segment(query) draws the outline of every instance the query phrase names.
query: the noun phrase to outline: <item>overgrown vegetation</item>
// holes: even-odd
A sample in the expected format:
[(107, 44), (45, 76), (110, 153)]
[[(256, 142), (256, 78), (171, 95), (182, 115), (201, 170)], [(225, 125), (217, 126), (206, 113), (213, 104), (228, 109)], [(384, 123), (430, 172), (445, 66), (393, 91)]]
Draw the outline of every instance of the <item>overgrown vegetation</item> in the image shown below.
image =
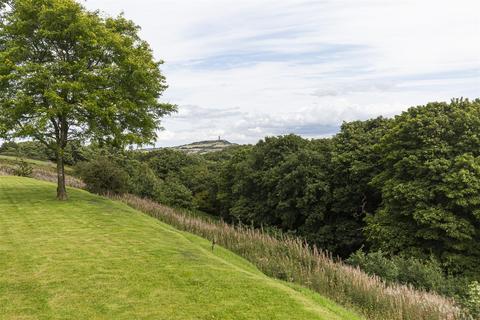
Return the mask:
[(468, 286), (467, 294), (463, 301), (463, 303), (470, 312), (472, 316), (476, 319), (480, 319), (480, 284), (478, 281), (474, 281), (468, 285)]
[(13, 174), (17, 176), (27, 177), (31, 177), (33, 172), (33, 167), (27, 162), (23, 159), (20, 159), (17, 166), (13, 169)]
[[(130, 193), (175, 207), (201, 210), (232, 224), (242, 224), (298, 237), (337, 256), (373, 275), (381, 276), (388, 284), (399, 283), (449, 296), (476, 312), (473, 306), (475, 281), (480, 281), (478, 244), (480, 239), (479, 201), (480, 161), (480, 100), (455, 99), (448, 103), (434, 103), (413, 108), (392, 119), (380, 118), (343, 124), (339, 133), (331, 138), (309, 140), (293, 135), (266, 138), (254, 146), (237, 146), (221, 152), (202, 155), (189, 155), (166, 148), (150, 152), (124, 151), (89, 146), (81, 153), (86, 162), (78, 164), (76, 172), (86, 181), (90, 190), (97, 192)], [(104, 177), (112, 171), (115, 177)], [(98, 181), (103, 188), (95, 187)]]
[(235, 227), (224, 222), (217, 222), (192, 216), (159, 204), (150, 200), (130, 195), (116, 195), (113, 199), (122, 201), (137, 209), (178, 228), (201, 236), (221, 245), (244, 257), (253, 263), (262, 271), (268, 275), (281, 279), (302, 284), (344, 305), (352, 307), (365, 315), (369, 319), (413, 320), (422, 319), (463, 319), (467, 318), (452, 300), (447, 299), (435, 294), (415, 290), (407, 286), (392, 284), (388, 285), (378, 277), (368, 275), (358, 269), (334, 260), (327, 252), (320, 251), (297, 238), (285, 236), (280, 239), (269, 235), (260, 230), (242, 226)]
[(411, 285), (416, 288), (440, 293), (446, 296), (454, 296), (459, 297), (468, 295), (466, 289), (468, 286), (468, 281), (464, 278), (453, 277), (445, 275), (441, 265), (435, 258), (426, 259), (422, 259), (410, 256), (397, 256), (389, 257), (381, 251), (375, 251), (367, 253), (360, 250), (350, 256), (346, 261), (350, 265), (359, 267), (368, 274), (380, 276), (386, 282), (391, 284), (396, 283)]

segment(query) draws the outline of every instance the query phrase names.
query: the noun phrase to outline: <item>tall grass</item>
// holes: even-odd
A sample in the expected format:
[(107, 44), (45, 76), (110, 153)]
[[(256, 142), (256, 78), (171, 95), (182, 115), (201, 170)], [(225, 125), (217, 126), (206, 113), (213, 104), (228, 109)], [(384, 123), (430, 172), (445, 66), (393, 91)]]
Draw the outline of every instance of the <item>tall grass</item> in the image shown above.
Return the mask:
[[(36, 168), (33, 168), (32, 178), (40, 180), (48, 181), (53, 183), (57, 183), (57, 176), (56, 172), (55, 172), (48, 170)], [(85, 189), (86, 185), (83, 181), (75, 177), (66, 174), (65, 178), (65, 182), (67, 186), (81, 189)]]
[(378, 277), (368, 275), (357, 268), (352, 267), (334, 259), (327, 253), (312, 246), (297, 238), (287, 236), (275, 237), (265, 233), (260, 230), (242, 226), (233, 226), (220, 221), (212, 221), (199, 217), (195, 217), (149, 200), (130, 195), (118, 195), (109, 197), (123, 202), (130, 206), (177, 228), (206, 238), (242, 256), (251, 262), (267, 275), (306, 286), (335, 301), (345, 306), (352, 307), (370, 319), (414, 320), (447, 319), (468, 319), (456, 305), (453, 300), (432, 293), (416, 290), (411, 287), (402, 285), (388, 285)]

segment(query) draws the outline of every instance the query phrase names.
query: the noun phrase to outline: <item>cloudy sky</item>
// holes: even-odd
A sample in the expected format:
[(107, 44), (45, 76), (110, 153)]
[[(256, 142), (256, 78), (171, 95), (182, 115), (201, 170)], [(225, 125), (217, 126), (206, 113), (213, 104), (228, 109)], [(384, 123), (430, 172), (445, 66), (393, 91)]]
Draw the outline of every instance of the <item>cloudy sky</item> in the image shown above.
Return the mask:
[(294, 133), (307, 137), (320, 137), (334, 134), (342, 122), (373, 117), (380, 115), (391, 116), (409, 107), (433, 101), (447, 101), (454, 97), (480, 98), (480, 0), (319, 0), (315, 1), (223, 0), (88, 0), (82, 2), (90, 9), (99, 9), (109, 15), (123, 13), (142, 27), (141, 36), (150, 43), (157, 58), (166, 61), (162, 68), (170, 87), (161, 99), (179, 105), (179, 112), (163, 121), (165, 130), (159, 134), (157, 146), (168, 146), (221, 137), (236, 143), (252, 143), (267, 135)]

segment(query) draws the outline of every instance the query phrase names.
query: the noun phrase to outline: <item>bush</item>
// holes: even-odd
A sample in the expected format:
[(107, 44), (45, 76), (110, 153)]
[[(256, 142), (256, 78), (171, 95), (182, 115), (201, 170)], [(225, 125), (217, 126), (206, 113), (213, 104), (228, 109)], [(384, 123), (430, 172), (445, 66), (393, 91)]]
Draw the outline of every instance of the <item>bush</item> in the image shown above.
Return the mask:
[(394, 264), (398, 266), (399, 273), (397, 281), (406, 284), (410, 284), (417, 288), (425, 289), (430, 291), (432, 290), (443, 293), (450, 291), (450, 282), (445, 275), (439, 262), (433, 258), (426, 260), (424, 260), (412, 257), (405, 258), (398, 256), (393, 258)]
[(152, 199), (156, 198), (160, 187), (161, 181), (155, 174), (151, 168), (149, 168), (147, 164), (136, 161), (131, 161), (126, 164), (126, 169), (129, 175), (129, 183), (128, 192), (142, 197), (146, 197)]
[(463, 304), (469, 311), (471, 315), (474, 319), (480, 319), (480, 284), (478, 281), (474, 281), (468, 285), (467, 293), (465, 299), (463, 299)]
[(465, 295), (465, 289), (467, 281), (465, 278), (455, 278), (446, 276), (443, 271), (440, 263), (436, 259), (432, 258), (426, 260), (413, 257), (406, 257), (400, 256), (388, 257), (381, 251), (366, 253), (360, 250), (350, 256), (346, 261), (349, 264), (358, 267), (370, 275), (377, 275), (389, 283), (394, 283), (409, 284), (416, 288), (439, 293), (447, 296), (456, 297), (460, 297)]
[(104, 157), (102, 156), (88, 162), (82, 162), (76, 165), (75, 170), (79, 177), (83, 180), (86, 185), (87, 190), (98, 194), (113, 193), (122, 193), (128, 190), (128, 175), (124, 170), (108, 157)]
[(380, 276), (383, 279), (388, 282), (392, 282), (396, 281), (399, 277), (399, 269), (392, 260), (388, 259), (384, 255), (381, 251), (366, 254), (363, 250), (359, 250), (352, 254), (346, 261), (348, 264), (359, 267), (368, 274)]
[(19, 162), (13, 171), (13, 174), (17, 176), (27, 177), (31, 177), (33, 172), (33, 167), (27, 162), (23, 159), (20, 159)]
[(163, 180), (159, 186), (155, 200), (163, 204), (169, 205), (171, 206), (192, 209), (194, 208), (192, 192), (186, 187), (177, 179), (173, 178), (168, 178)]

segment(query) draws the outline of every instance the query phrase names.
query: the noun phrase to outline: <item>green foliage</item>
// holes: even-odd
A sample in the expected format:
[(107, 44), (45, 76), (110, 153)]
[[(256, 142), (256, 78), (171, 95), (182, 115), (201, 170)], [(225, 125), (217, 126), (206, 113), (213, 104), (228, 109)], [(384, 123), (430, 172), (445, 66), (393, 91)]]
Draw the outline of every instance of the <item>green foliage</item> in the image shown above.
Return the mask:
[(374, 148), (388, 128), (390, 121), (383, 118), (377, 118), (372, 120), (343, 123), (340, 132), (331, 139), (328, 149), (319, 149), (315, 151), (324, 154), (323, 166), (318, 168), (322, 172), (325, 193), (322, 200), (318, 199), (318, 205), (322, 207), (319, 215), (313, 212), (303, 213), (308, 215), (305, 224), (300, 230), (312, 241), (321, 247), (341, 256), (345, 257), (365, 244), (364, 236), (362, 230), (365, 225), (364, 220), (366, 214), (376, 212), (382, 197), (377, 189), (369, 185), (372, 178), (381, 171), (380, 159), (381, 155), (376, 152)]
[(265, 224), (278, 226), (284, 229), (296, 229), (304, 223), (304, 217), (299, 213), (303, 210), (313, 209), (311, 201), (316, 194), (323, 192), (316, 176), (319, 171), (315, 168), (321, 164), (322, 160), (313, 152), (309, 142), (295, 135), (280, 137), (272, 137), (260, 142), (252, 148), (239, 151), (224, 170), (224, 185), (228, 187), (227, 194), (222, 197), (227, 201), (224, 205), (228, 210), (228, 214), (238, 220), (252, 222), (257, 225)]
[(362, 250), (358, 250), (349, 257), (346, 262), (354, 266), (359, 267), (368, 274), (380, 276), (383, 279), (388, 282), (394, 282), (398, 279), (399, 275), (399, 267), (390, 259), (386, 258), (384, 254), (381, 251), (366, 253)]
[(464, 300), (462, 301), (464, 306), (469, 310), (472, 317), (476, 319), (480, 319), (480, 283), (477, 281), (472, 281), (468, 286), (467, 290), (467, 294)]
[(174, 176), (178, 177), (183, 167), (194, 164), (196, 162), (196, 158), (187, 154), (183, 152), (170, 149), (161, 149), (138, 155), (140, 160), (148, 163), (149, 167), (153, 169), (155, 173), (159, 178), (164, 179), (168, 177)]
[[(192, 191), (184, 185), (175, 172), (168, 172), (165, 176), (159, 177), (149, 165), (150, 161), (143, 162), (136, 159), (138, 155), (134, 153), (119, 152), (114, 150), (98, 150), (89, 161), (80, 163), (75, 167), (77, 175), (85, 182), (89, 191), (100, 194), (109, 192), (118, 193), (130, 193), (157, 201), (170, 206), (192, 209), (196, 207)], [(153, 163), (160, 164), (159, 160)]]
[(216, 163), (209, 162), (200, 158), (196, 163), (190, 164), (182, 168), (179, 175), (181, 181), (184, 186), (190, 190), (193, 196), (193, 206), (199, 210), (213, 214), (217, 214), (217, 198), (216, 200), (218, 189), (218, 169), (219, 165)]
[(145, 195), (148, 197), (173, 206), (187, 208), (197, 208), (210, 213), (216, 213), (216, 204), (217, 178), (215, 171), (218, 165), (212, 161), (205, 160), (202, 156), (190, 155), (180, 151), (169, 149), (161, 149), (146, 153), (135, 153), (131, 155), (149, 167), (157, 178), (160, 179), (160, 184), (157, 186), (155, 194)]
[[(161, 61), (155, 61), (149, 45), (138, 37), (139, 26), (121, 16), (114, 18), (105, 18), (98, 12), (90, 12), (73, 0), (14, 0), (1, 2), (9, 4), (1, 11), (2, 17), (0, 27), (0, 112), (0, 136), (7, 138), (31, 138), (42, 143), (56, 155), (62, 177), (66, 149), (70, 141), (96, 141), (122, 146), (134, 143), (149, 143), (155, 138), (161, 117), (175, 110), (174, 106), (160, 103), (158, 99), (167, 86), (159, 68)], [(60, 183), (58, 197), (64, 199), (66, 195), (64, 185)]]
[(100, 194), (111, 193), (124, 193), (128, 188), (129, 177), (126, 171), (110, 158), (108, 157), (102, 156), (88, 162), (80, 162), (75, 168), (76, 173), (84, 182), (89, 191)]
[(27, 162), (22, 158), (21, 158), (16, 166), (13, 171), (13, 174), (17, 176), (26, 177), (31, 177), (33, 172), (33, 167)]
[(156, 199), (160, 188), (161, 180), (157, 177), (153, 171), (147, 164), (143, 163), (134, 160), (127, 163), (126, 162), (126, 166), (123, 166), (128, 174), (129, 178), (128, 185), (128, 192), (138, 195), (142, 197), (147, 197), (151, 199)]
[(220, 175), (218, 196), (219, 206), (223, 216), (249, 223), (280, 227), (283, 231), (296, 232), (322, 248), (345, 257), (365, 244), (362, 229), (365, 225), (364, 218), (367, 212), (374, 212), (380, 204), (380, 192), (367, 184), (381, 169), (379, 162), (380, 155), (376, 154), (373, 147), (380, 139), (388, 127), (389, 121), (382, 118), (365, 121), (359, 121), (343, 124), (340, 132), (332, 139), (318, 139), (310, 141), (294, 135), (268, 138), (254, 146), (236, 150), (231, 158), (226, 161)]
[(364, 271), (370, 274), (379, 276), (384, 280), (390, 283), (399, 283), (411, 285), (418, 289), (437, 292), (447, 296), (463, 297), (466, 293), (465, 290), (468, 279), (454, 278), (445, 275), (441, 265), (435, 258), (423, 259), (412, 257), (406, 257), (400, 256), (388, 257), (383, 251), (378, 251), (366, 253), (362, 250), (358, 250), (345, 261), (354, 266), (360, 267)]
[(160, 185), (156, 195), (154, 199), (161, 203), (163, 203), (171, 206), (185, 208), (190, 209), (194, 208), (193, 197), (192, 192), (186, 187), (176, 178), (165, 178)]
[(4, 142), (0, 148), (0, 154), (8, 156), (20, 156), (25, 157), (29, 159), (42, 160), (42, 161), (51, 160), (52, 156), (52, 153), (47, 147), (40, 143), (32, 141), (22, 142), (17, 143), (12, 141)]
[(448, 103), (434, 103), (410, 109), (394, 119), (392, 128), (388, 130), (376, 148), (377, 152), (382, 155), (381, 163), (384, 169), (372, 180), (372, 185), (382, 191), (382, 205), (376, 213), (369, 216), (366, 234), (373, 247), (391, 254), (401, 253), (421, 257), (427, 257), (433, 254), (451, 273), (478, 275), (478, 266), (480, 262), (480, 214), (480, 153), (480, 136), (477, 132), (480, 127), (480, 100), (471, 101), (459, 99)]
[[(19, 156), (31, 159), (43, 161), (56, 161), (56, 154), (50, 149), (43, 144), (37, 141), (31, 141), (19, 142), (17, 143), (12, 141), (10, 142), (4, 142), (0, 148), (0, 154), (8, 156)], [(78, 141), (71, 141), (65, 148), (63, 155), (65, 164), (72, 165), (76, 164), (77, 162), (86, 160), (84, 153), (87, 147), (82, 146)]]

